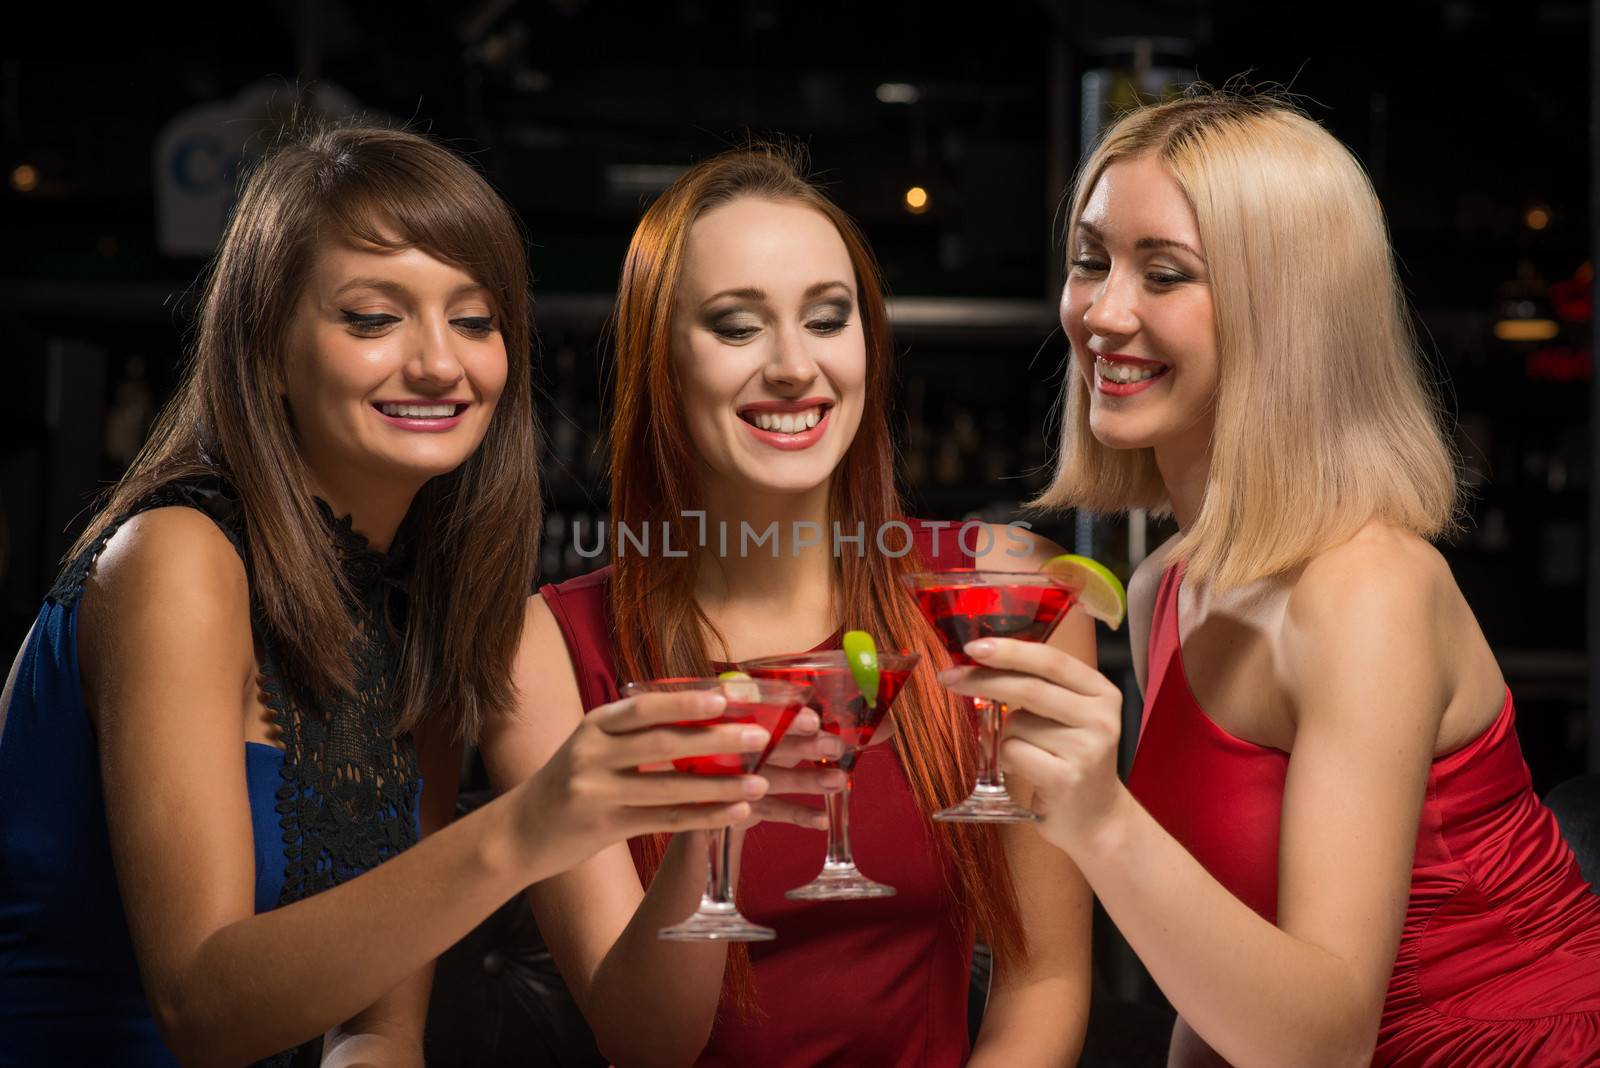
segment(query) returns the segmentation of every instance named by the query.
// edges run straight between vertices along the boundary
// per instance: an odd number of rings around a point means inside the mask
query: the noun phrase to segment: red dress
[[[868,746],[856,766],[849,824],[853,853],[863,873],[898,889],[895,897],[862,901],[802,902],[786,900],[784,892],[807,882],[822,868],[825,833],[780,823],[760,822],[745,837],[738,895],[741,910],[751,921],[776,929],[776,940],[749,944],[759,1013],[748,1019],[725,1003],[697,1065],[784,1067],[862,1065],[929,1068],[962,1065],[969,1054],[966,1007],[974,929],[955,888],[960,885],[956,871],[941,856],[929,817],[917,800],[892,742]],[[541,590],[567,644],[585,711],[617,699],[619,686],[608,610],[609,567]],[[971,567],[953,527],[940,530],[937,555],[929,526],[913,522],[917,552],[931,568]],[[799,797],[802,802],[821,807],[820,797]],[[819,648],[838,648],[838,635]],[[897,704],[895,714],[915,714]]]
[[[1550,811],[1535,797],[1514,730],[1514,711],[1509,692],[1498,719],[1473,742],[1432,762],[1419,827],[1407,913],[1382,1015],[1373,1064],[1395,1066],[1600,1065],[1600,900],[1583,879]],[[1264,917],[1276,923],[1279,822],[1288,753],[1239,740],[1218,727],[1197,704],[1184,673],[1178,626],[1179,568],[1163,575],[1150,631],[1148,683],[1143,725],[1128,786],[1144,807],[1228,889]]]

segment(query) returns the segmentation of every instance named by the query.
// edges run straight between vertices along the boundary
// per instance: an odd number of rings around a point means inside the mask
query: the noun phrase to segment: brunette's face
[[[284,393],[307,465],[322,484],[349,484],[353,478],[414,487],[460,466],[483,441],[508,375],[507,352],[488,290],[461,268],[414,247],[395,251],[331,238],[320,245],[297,309],[284,362]]]
[[[1177,444],[1203,449],[1209,446],[1219,374],[1214,312],[1206,260],[1192,206],[1164,164],[1152,154],[1113,163],[1102,172],[1070,237],[1071,265],[1060,308],[1062,325],[1071,344],[1075,367],[1090,389],[1089,427],[1100,442],[1115,448],[1158,447]]]
[[[735,489],[798,494],[826,484],[847,451],[862,418],[866,377],[866,350],[851,259],[840,233],[824,215],[803,203],[743,197],[705,212],[690,228],[673,318],[672,354],[680,387],[680,413],[657,413],[660,418],[684,417],[708,478],[722,480]]]

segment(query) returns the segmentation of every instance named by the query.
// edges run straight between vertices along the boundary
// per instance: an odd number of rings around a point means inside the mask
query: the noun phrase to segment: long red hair
[[[758,144],[713,155],[684,172],[646,211],[632,238],[620,281],[616,307],[610,471],[612,524],[638,530],[671,525],[674,545],[690,547],[686,558],[621,553],[612,540],[610,598],[621,679],[707,674],[713,665],[707,639],[717,634],[692,593],[698,568],[697,521],[682,516],[697,506],[696,452],[680,421],[655,417],[679,406],[670,348],[673,312],[690,227],[704,212],[742,196],[801,203],[821,212],[838,229],[854,268],[867,365],[863,418],[830,486],[829,517],[851,531],[861,522],[869,532],[905,515],[894,477],[894,452],[887,415],[891,405],[892,349],[881,276],[869,246],[851,219],[804,177],[803,157],[786,145]],[[914,649],[924,656],[898,706],[918,713],[897,716],[895,744],[919,803],[930,814],[964,798],[976,774],[976,744],[966,711],[932,677],[949,660],[935,634],[896,580],[919,566],[914,557],[867,552],[837,558],[835,603],[843,606],[843,623],[872,632],[881,647]],[[1025,961],[1027,948],[1009,868],[996,827],[939,822],[935,838],[957,876],[959,899],[994,952],[1000,970]],[[730,950],[725,989],[742,1009],[753,1005],[753,976],[742,945]],[[637,842],[648,882],[660,865],[667,839],[660,835]]]

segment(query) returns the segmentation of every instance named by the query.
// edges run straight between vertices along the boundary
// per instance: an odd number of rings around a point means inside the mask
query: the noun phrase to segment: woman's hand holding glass
[[[1123,696],[1106,677],[1074,657],[1047,644],[995,638],[970,642],[964,649],[977,666],[953,667],[940,674],[940,680],[954,692],[1006,703],[1011,709],[1004,728],[999,757],[1003,768],[1020,776],[1034,787],[1033,807],[1040,817],[1039,831],[1051,842],[1070,854],[1075,846],[1102,826],[1126,792],[1116,772]]]
[[[770,742],[769,731],[751,724],[698,724],[721,716],[727,702],[719,693],[648,693],[595,708],[541,769],[510,792],[518,795],[517,843],[531,863],[546,874],[567,870],[605,847],[629,838],[656,833],[717,829],[751,819],[755,804],[768,794],[768,779],[759,775],[708,776],[673,770],[670,761],[718,754],[763,752]]]
[[[769,781],[769,793],[753,802],[751,815],[733,826],[734,832],[742,832],[762,821],[780,822],[821,831],[827,830],[827,816],[824,809],[789,800],[784,795],[812,794],[818,796],[844,788],[846,774],[836,768],[815,767],[815,762],[825,759],[835,760],[842,754],[843,745],[836,735],[820,732],[820,719],[814,710],[807,708],[798,713],[784,736],[768,757],[760,774]]]
[[[821,732],[820,718],[814,710],[806,707],[798,713],[778,743],[766,757],[758,774],[769,782],[767,794],[752,801],[750,815],[729,827],[737,835],[764,821],[780,822],[817,830],[827,830],[827,811],[785,799],[785,795],[811,794],[819,796],[842,789],[847,778],[839,769],[813,766],[820,760],[836,760],[843,753],[843,744],[836,735]],[[669,761],[642,767],[641,771],[673,770]]]

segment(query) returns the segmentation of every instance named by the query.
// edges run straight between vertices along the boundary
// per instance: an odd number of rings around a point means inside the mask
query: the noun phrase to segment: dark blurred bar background
[[[1585,650],[1599,586],[1593,540],[1591,316],[1596,24],[1589,3],[1552,0],[1263,5],[1233,0],[1157,0],[1099,5],[1013,0],[943,9],[924,3],[711,2],[632,4],[594,0],[496,0],[460,5],[282,1],[224,10],[168,5],[0,41],[0,320],[10,381],[0,397],[0,634],[15,648],[95,492],[119,475],[181,369],[196,277],[222,228],[239,169],[297,101],[338,114],[371,113],[430,132],[476,160],[524,219],[531,242],[539,342],[536,380],[546,440],[545,579],[553,581],[590,569],[573,536],[605,514],[599,368],[610,299],[627,239],[643,207],[686,163],[751,135],[783,134],[807,144],[818,173],[875,244],[895,296],[903,479],[922,516],[1010,519],[1047,478],[1065,346],[1057,324],[1062,197],[1084,145],[1117,109],[1200,79],[1283,83],[1366,163],[1383,202],[1425,345],[1435,365],[1472,488],[1468,533],[1444,548],[1510,679],[1536,791],[1600,766],[1599,692]],[[1140,516],[1091,522],[1067,515],[1036,526],[1125,572],[1171,528]],[[1101,641],[1106,673],[1126,679],[1126,642],[1117,634]]]

